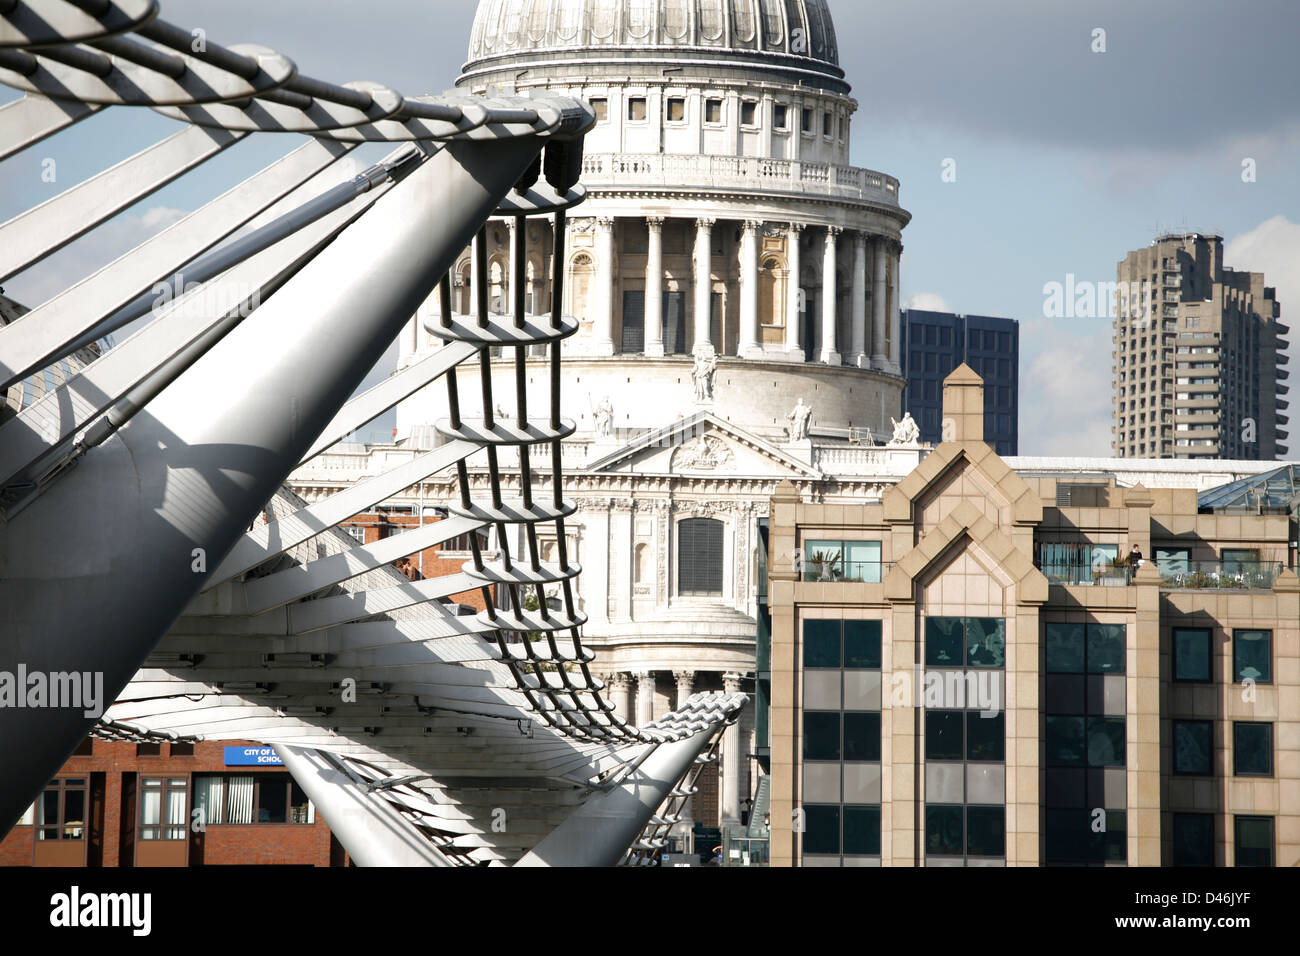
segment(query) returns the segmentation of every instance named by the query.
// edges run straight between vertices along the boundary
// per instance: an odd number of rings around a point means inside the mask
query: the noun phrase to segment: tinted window
[[[1125,638],[1126,630],[1124,625],[1096,624],[1087,624],[1087,673],[1117,673],[1121,674],[1125,672]]]
[[[1212,721],[1173,721],[1173,768],[1175,773],[1205,775],[1213,774]]]
[[[1209,629],[1173,629],[1174,679],[1180,681],[1208,682],[1212,680],[1211,647],[1211,637]]]
[[[1272,723],[1234,722],[1234,775],[1272,775]]]
[[[963,665],[964,647],[964,636],[961,618],[928,617],[926,621],[925,633],[926,645],[925,656],[927,665],[938,665],[959,666]]]
[[[973,760],[1002,761],[1005,757],[1005,717],[1003,712],[987,718],[982,711],[969,711],[965,714],[967,731],[967,759]]]
[[[805,831],[803,835],[803,848],[805,853],[839,854],[840,848],[840,807],[836,805],[810,805],[804,808]]]
[[[1080,623],[1049,622],[1045,625],[1046,663],[1048,673],[1084,673],[1084,625]]]
[[[963,819],[963,806],[939,806],[927,805],[925,811],[926,853],[932,855],[962,855],[964,846]]]
[[[879,761],[881,757],[881,721],[879,712],[856,712],[844,714],[844,760],[849,761]]]
[[[929,710],[925,714],[925,755],[927,760],[961,760],[963,756],[963,728],[964,714],[960,711]]]
[[[1236,816],[1234,820],[1235,866],[1260,866],[1267,867],[1273,865],[1273,821],[1272,817],[1252,816]]]
[[[1174,866],[1212,866],[1214,862],[1214,819],[1212,814],[1196,813],[1174,813],[1173,817],[1172,838],[1172,862]]]
[[[868,805],[856,806],[844,806],[844,854],[878,855],[880,851],[881,825],[881,807]]]
[[[844,622],[844,664],[845,668],[868,669],[879,669],[881,665],[881,622],[873,620],[849,620]]]
[[[1236,630],[1234,634],[1234,682],[1240,683],[1249,678],[1257,683],[1271,683],[1271,648],[1272,632],[1264,630]]]
[[[1046,716],[1046,746],[1048,766],[1081,766],[1085,764],[1086,758],[1084,735],[1084,717]]]
[[[809,668],[837,668],[841,666],[841,632],[842,622],[835,620],[809,620],[804,622],[804,667]]]
[[[989,856],[1000,857],[1005,855],[1005,809],[1001,807],[980,807],[972,806],[967,808],[967,853],[973,856]]]
[[[810,711],[804,713],[804,738],[803,757],[809,760],[839,760],[841,751],[840,744],[840,714],[836,712],[824,712]]]

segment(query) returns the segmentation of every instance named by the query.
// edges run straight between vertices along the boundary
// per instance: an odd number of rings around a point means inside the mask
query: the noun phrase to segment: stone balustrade
[[[694,186],[743,188],[751,192],[768,191],[791,194],[809,194],[899,206],[899,180],[876,171],[856,167],[760,157],[650,153],[587,154],[583,159],[582,182],[589,186],[614,185],[647,185],[677,188]]]

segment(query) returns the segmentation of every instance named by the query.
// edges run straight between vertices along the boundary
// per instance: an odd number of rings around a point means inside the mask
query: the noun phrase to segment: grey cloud
[[[1300,60],[1293,51],[1300,24],[1300,8],[1291,0],[1142,0],[1095,0],[1087,4],[1024,0],[972,4],[966,0],[909,0],[897,3],[832,0],[842,63],[860,101],[859,124],[876,122],[964,128],[982,134],[1087,150],[1136,148],[1170,152],[1270,130],[1280,135],[1300,123]],[[1092,29],[1105,28],[1107,53],[1091,52]]]

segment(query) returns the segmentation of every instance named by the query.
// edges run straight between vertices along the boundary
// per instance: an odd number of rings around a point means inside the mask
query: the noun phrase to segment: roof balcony
[[[857,167],[771,158],[661,153],[600,153],[583,156],[581,182],[590,188],[656,187],[668,190],[701,188],[713,191],[739,189],[795,196],[828,197],[897,207],[899,203],[899,180],[879,172]]]

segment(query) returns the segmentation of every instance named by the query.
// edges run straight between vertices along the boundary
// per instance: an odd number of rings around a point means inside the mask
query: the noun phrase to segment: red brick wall
[[[260,746],[252,741],[201,742],[194,746],[194,755],[171,755],[171,744],[162,744],[162,756],[137,755],[135,743],[95,741],[91,756],[72,756],[59,771],[58,777],[77,777],[99,772],[106,774],[103,823],[103,866],[121,866],[120,841],[124,773],[135,773],[141,776],[186,776],[196,773],[284,773],[283,767],[225,767],[224,746]],[[290,864],[330,866],[331,833],[318,811],[314,824],[261,824],[208,826],[203,836],[203,865],[240,864]],[[0,843],[0,865],[31,865],[33,858],[34,826],[16,826]],[[191,780],[191,808],[193,803],[193,789]]]
[[[0,842],[0,866],[31,866],[33,859],[34,830],[29,826],[16,826],[4,840]]]
[[[375,543],[388,534],[399,532],[389,530],[399,528],[404,529],[418,527],[420,523],[415,515],[373,513],[367,511],[340,523],[340,527],[354,526],[365,528],[365,544]],[[469,557],[469,552],[450,552],[454,557],[444,557],[441,547],[430,547],[412,555],[411,559],[426,579],[459,572]],[[481,591],[476,589],[449,596],[452,601],[482,610],[486,608]],[[441,519],[426,515],[424,524],[432,524]]]
[[[203,865],[284,865],[289,864],[323,866],[330,866],[330,832],[322,822],[318,812],[315,825],[283,825],[269,824],[208,826],[204,835]]]

